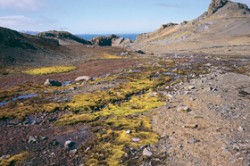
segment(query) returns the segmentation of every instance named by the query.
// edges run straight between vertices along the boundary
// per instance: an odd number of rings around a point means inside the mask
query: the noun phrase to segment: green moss
[[[0,161],[0,165],[3,166],[10,166],[19,165],[24,161],[28,159],[30,155],[29,154],[28,152],[22,152],[22,153],[9,157],[11,158],[5,159],[1,159]]]

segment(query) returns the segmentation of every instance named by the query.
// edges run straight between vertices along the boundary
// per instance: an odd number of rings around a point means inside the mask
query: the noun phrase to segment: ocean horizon
[[[76,36],[78,36],[86,40],[90,40],[95,37],[102,36],[108,36],[112,34],[76,34]],[[138,34],[115,34],[118,36],[126,38],[130,38],[129,39],[134,41],[135,40],[136,40],[137,35],[140,35]]]

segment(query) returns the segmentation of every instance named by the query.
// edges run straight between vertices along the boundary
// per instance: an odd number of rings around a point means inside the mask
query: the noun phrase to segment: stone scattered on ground
[[[48,79],[47,79],[44,84],[46,86],[62,86],[62,83],[59,81]]]

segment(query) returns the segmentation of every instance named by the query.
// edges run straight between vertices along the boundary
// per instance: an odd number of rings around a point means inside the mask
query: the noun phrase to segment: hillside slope
[[[164,25],[158,30],[152,33],[144,34],[139,35],[137,39],[137,44],[133,47],[138,47],[145,50],[149,51],[168,52],[199,52],[222,54],[225,52],[233,50],[238,51],[237,53],[243,54],[247,54],[250,50],[246,50],[250,43],[250,10],[246,5],[225,0],[212,0],[207,12],[206,12],[196,19],[189,22],[184,21],[183,23],[177,25],[172,23]]]
[[[22,33],[9,29],[0,27],[0,74],[3,69],[4,72],[6,68],[27,67],[43,66],[58,65],[77,64],[87,60],[94,59],[101,56],[105,54],[115,54],[119,55],[123,50],[118,48],[112,48],[110,47],[104,48],[97,46],[91,46],[91,42],[80,38],[69,33],[70,32],[52,31],[44,32],[39,34],[35,36]]]

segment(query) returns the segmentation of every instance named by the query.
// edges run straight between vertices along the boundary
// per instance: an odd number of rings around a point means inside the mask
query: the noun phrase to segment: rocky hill
[[[71,33],[64,31],[46,31],[48,32],[43,32],[38,34],[37,36],[44,38],[50,39],[54,39],[59,41],[60,45],[71,45],[88,44],[88,45],[93,44],[89,41],[85,40],[81,38],[71,34]]]
[[[89,41],[82,39],[67,32],[55,31],[51,31],[40,33],[35,36],[22,33],[9,29],[0,27],[0,73],[10,67],[20,67],[35,66],[54,65],[58,65],[70,63],[77,63],[102,55],[104,52],[104,48],[99,47],[95,46],[95,47],[90,46],[92,43]],[[113,48],[106,48],[105,53],[115,53],[120,54],[121,50]]]
[[[223,54],[225,50],[230,51],[233,47],[240,46],[233,50],[239,49],[238,53],[246,54],[250,51],[244,46],[249,45],[250,41],[250,33],[249,29],[250,25],[250,11],[247,5],[226,0],[212,0],[212,1],[207,11],[199,17],[189,22],[185,21],[180,24],[176,24],[172,23],[164,25],[158,30],[154,32],[139,35],[137,39],[137,44],[132,47],[138,47],[145,50],[150,51],[158,50],[160,52],[188,52],[186,51],[201,53],[199,52],[212,53],[217,52],[215,53]],[[239,50],[246,50],[242,51]]]

